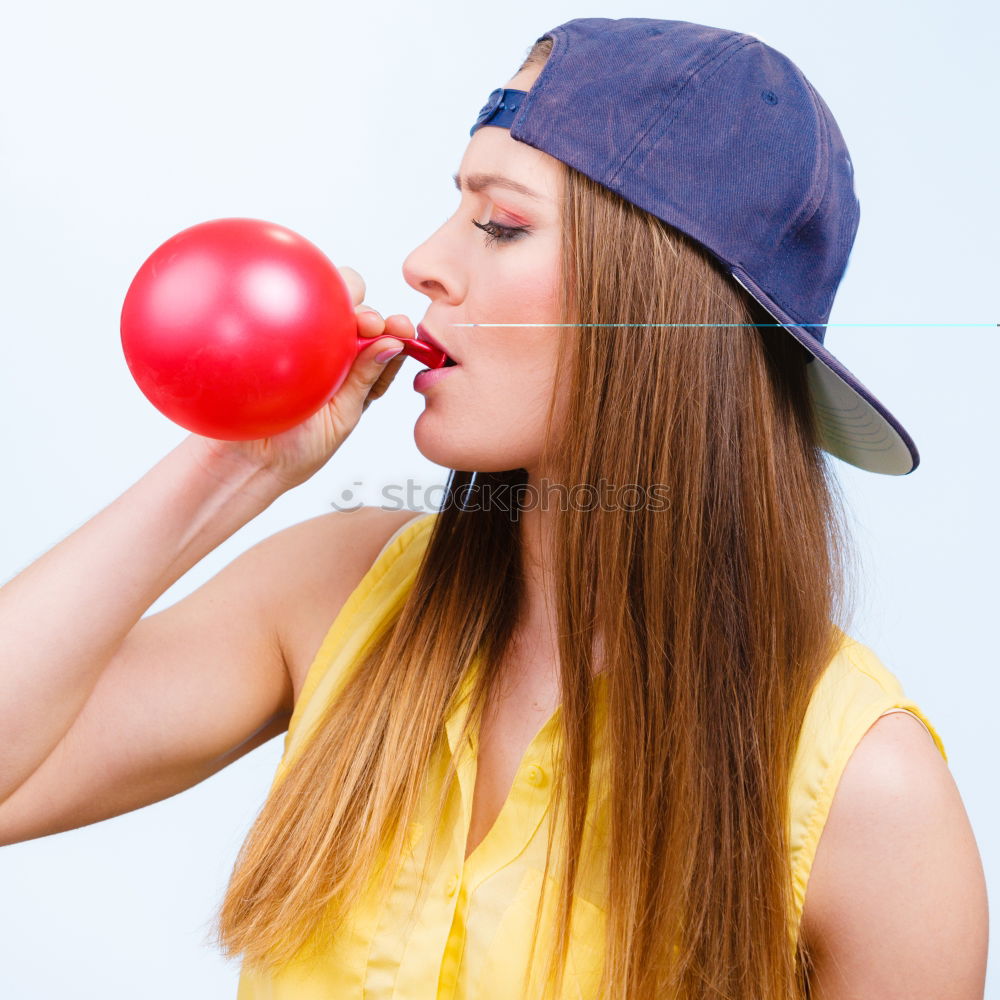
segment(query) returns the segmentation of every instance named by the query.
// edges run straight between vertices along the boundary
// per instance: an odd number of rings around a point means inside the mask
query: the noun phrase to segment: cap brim
[[[733,277],[821,364],[806,363],[807,379],[823,449],[848,463],[864,470],[887,475],[906,475],[919,465],[919,454],[913,441],[899,422],[867,388],[805,328],[775,307],[768,297],[746,275],[733,273]]]
[[[836,370],[831,363],[837,360],[815,341],[808,343],[797,335],[796,339],[820,362],[807,364],[807,377],[823,448],[848,463],[869,471],[891,475],[904,475],[913,471],[919,463],[919,455],[915,444],[898,422],[864,386],[838,362]],[[786,327],[794,337],[796,330]]]

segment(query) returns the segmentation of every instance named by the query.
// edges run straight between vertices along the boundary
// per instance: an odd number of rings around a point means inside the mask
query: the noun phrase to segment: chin
[[[419,452],[429,461],[449,469],[488,472],[499,472],[528,467],[523,452],[509,447],[510,443],[478,439],[470,432],[472,425],[465,422],[461,428],[450,431],[437,428],[432,421],[428,424],[426,411],[417,420],[414,426],[414,441]]]

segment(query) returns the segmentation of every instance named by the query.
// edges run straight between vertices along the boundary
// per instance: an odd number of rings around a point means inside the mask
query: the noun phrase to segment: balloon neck
[[[444,366],[448,356],[442,351],[430,345],[415,338],[402,338],[396,337],[403,345],[403,353],[415,359],[429,368],[439,368]],[[370,342],[372,338],[357,337],[359,354]]]

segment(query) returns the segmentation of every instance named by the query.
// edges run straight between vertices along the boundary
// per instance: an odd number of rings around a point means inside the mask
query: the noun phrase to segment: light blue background
[[[134,270],[161,241],[197,221],[232,215],[266,218],[293,228],[366,276],[371,306],[421,319],[427,300],[404,284],[400,263],[456,206],[452,182],[475,115],[490,91],[512,75],[531,42],[546,29],[577,16],[668,16],[751,32],[796,60],[833,110],[852,151],[863,220],[831,322],[954,324],[932,328],[829,328],[827,344],[898,416],[919,445],[923,465],[907,478],[877,477],[837,463],[854,516],[865,573],[854,635],[871,645],[940,729],[992,883],[1000,863],[996,806],[996,374],[1000,360],[996,328],[960,328],[959,323],[997,323],[996,15],[987,2],[881,4],[858,0],[806,6],[782,0],[616,4],[543,0],[497,4],[373,2],[352,6],[294,0],[277,3],[176,0],[168,4],[39,0],[7,7],[0,36],[0,310],[3,485],[0,580],[7,580],[118,496],[185,436],[146,402],[127,373],[118,338],[119,310]],[[238,970],[203,943],[236,853],[268,789],[282,746],[277,738],[197,788],[129,815],[0,851],[0,996],[14,1000],[71,996],[154,1000],[234,997]],[[409,386],[419,366],[411,361],[329,465],[215,550],[152,605],[157,611],[186,595],[260,538],[330,509],[345,487],[372,504],[387,482],[444,483],[445,471],[420,456],[410,433],[423,401]]]

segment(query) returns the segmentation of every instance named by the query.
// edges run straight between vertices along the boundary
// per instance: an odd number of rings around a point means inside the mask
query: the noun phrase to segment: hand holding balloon
[[[347,267],[338,269],[351,293],[359,336],[371,341],[361,350],[340,387],[321,408],[300,423],[281,433],[257,440],[233,441],[203,438],[205,449],[215,464],[221,459],[236,460],[266,471],[283,491],[305,482],[328,461],[355,428],[367,406],[386,391],[405,360],[403,352],[385,363],[376,362],[375,357],[385,351],[401,347],[404,339],[413,337],[415,332],[409,319],[400,314],[383,318],[363,302],[366,284],[356,271]]]
[[[413,326],[404,315],[383,320],[361,304],[365,289],[361,277],[349,267],[341,271],[311,242],[281,226],[258,219],[218,219],[188,228],[165,242],[143,264],[128,289],[121,315],[122,345],[130,372],[149,401],[174,422],[212,441],[212,450],[240,455],[279,471],[281,480],[295,486],[322,465],[353,429],[369,399],[382,395],[403,361],[401,357],[384,370],[373,358],[388,347],[399,347],[434,368],[445,362],[429,345],[415,341]],[[371,345],[367,338],[396,337]]]

